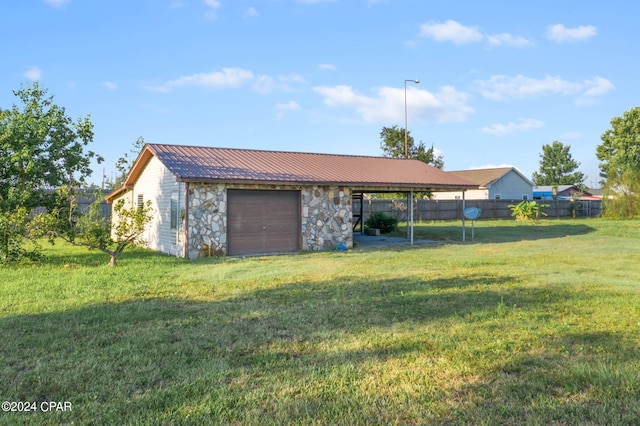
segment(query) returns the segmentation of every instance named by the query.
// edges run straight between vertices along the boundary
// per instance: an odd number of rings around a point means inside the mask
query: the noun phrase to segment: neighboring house
[[[372,157],[170,145],[147,144],[143,148],[122,186],[107,196],[110,203],[123,199],[130,205],[140,205],[151,199],[154,217],[143,238],[150,249],[182,257],[193,258],[209,255],[240,255],[328,249],[344,243],[347,248],[353,246],[353,222],[352,199],[368,192],[396,192],[462,190],[478,187],[472,183],[416,160]]]
[[[480,188],[466,191],[465,198],[469,200],[491,200],[495,199],[512,200],[531,200],[533,197],[533,191],[534,183],[526,177],[514,167],[504,167],[502,168],[493,168],[453,171],[447,172],[458,177],[476,184]],[[441,200],[452,199],[462,199],[462,192],[440,192],[433,195],[435,199]]]
[[[548,200],[557,199],[563,200],[575,198],[589,197],[593,194],[585,192],[575,185],[559,185],[555,186],[536,186],[533,190],[533,200]],[[553,195],[555,190],[555,196]]]

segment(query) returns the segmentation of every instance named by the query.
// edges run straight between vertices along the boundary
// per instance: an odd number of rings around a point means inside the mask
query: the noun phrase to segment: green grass
[[[548,221],[534,227],[509,221],[475,222],[475,243],[460,244],[460,223],[427,223],[416,227],[416,238],[440,239],[440,244],[267,257],[208,259],[190,262],[139,250],[124,253],[117,268],[108,268],[106,255],[59,244],[48,250],[46,264],[0,268],[0,401],[71,401],[72,412],[0,413],[0,424],[389,424],[581,424],[639,424],[640,397],[640,222],[593,219]]]

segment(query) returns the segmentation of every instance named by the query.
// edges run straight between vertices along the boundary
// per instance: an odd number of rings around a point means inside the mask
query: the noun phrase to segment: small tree
[[[144,240],[141,237],[146,227],[153,218],[153,209],[149,200],[143,206],[130,206],[122,199],[117,201],[112,208],[112,219],[107,220],[100,212],[100,205],[104,198],[99,193],[86,214],[79,212],[75,195],[68,187],[64,187],[59,190],[62,199],[66,199],[68,204],[53,209],[50,213],[39,215],[37,219],[42,234],[48,236],[52,244],[55,237],[61,238],[71,244],[99,250],[110,256],[109,266],[116,266],[117,259],[127,247],[133,244],[143,244]]]
[[[512,211],[511,216],[520,221],[530,221],[536,225],[539,221],[540,216],[547,216],[543,209],[549,206],[545,204],[539,204],[535,201],[529,201],[525,200],[516,205],[511,204],[507,206]]]
[[[640,217],[640,170],[629,169],[624,172],[616,179],[608,182],[605,188],[603,200],[603,216],[608,218],[617,219],[630,219]]]

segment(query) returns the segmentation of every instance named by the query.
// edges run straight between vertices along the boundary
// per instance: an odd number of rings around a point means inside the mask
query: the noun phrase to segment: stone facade
[[[352,223],[352,207],[351,192],[349,188],[333,186],[319,186],[235,185],[192,183],[189,188],[188,231],[189,238],[188,245],[189,259],[213,255],[225,255],[227,251],[227,189],[278,190],[299,190],[301,195],[301,249],[308,251],[326,250],[343,243],[349,248],[353,246]]]
[[[353,247],[352,226],[352,204],[350,188],[341,187],[319,187],[315,186],[302,188],[301,193],[302,221],[302,249],[311,251],[328,249],[343,243],[349,248]]]

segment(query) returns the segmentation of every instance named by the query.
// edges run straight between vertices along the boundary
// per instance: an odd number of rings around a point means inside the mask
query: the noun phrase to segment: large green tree
[[[602,162],[599,165],[601,172],[601,176],[608,181],[620,179],[627,171],[636,171],[640,170],[640,107],[635,107],[625,112],[622,117],[614,117],[610,122],[611,128],[605,131],[601,136],[602,144],[598,145],[596,151],[597,158]]]
[[[404,129],[397,126],[391,127],[384,127],[380,133],[381,140],[380,145],[383,152],[383,156],[394,158],[405,158],[405,134]],[[416,159],[441,169],[444,167],[443,155],[435,155],[435,150],[433,144],[429,149],[421,141],[416,147],[413,136],[408,131],[407,136],[407,150],[410,158]]]
[[[601,161],[600,165],[601,175],[605,180],[605,195],[603,202],[605,216],[613,218],[636,218],[640,216],[640,107],[635,107],[623,113],[622,117],[615,117],[610,121],[611,127],[601,135],[602,144],[598,145],[596,151],[597,158]]]
[[[542,146],[542,152],[540,155],[540,167],[538,172],[534,172],[532,176],[533,182],[537,185],[572,185],[583,186],[585,175],[581,172],[577,171],[580,163],[574,160],[570,152],[570,145],[565,145],[559,141],[555,141],[551,144],[546,144]]]
[[[53,103],[53,96],[47,96],[47,90],[35,82],[12,92],[21,101],[8,109],[0,109],[0,261],[6,262],[19,260],[23,257],[35,257],[38,249],[25,250],[24,240],[32,236],[29,230],[33,209],[37,207],[56,208],[58,201],[55,189],[63,185],[78,187],[93,172],[90,168],[92,160],[103,161],[94,152],[84,150],[93,138],[93,126],[88,116],[74,120],[67,115],[65,109]]]
[[[92,172],[90,166],[93,159],[101,162],[102,158],[94,153],[85,149],[93,139],[93,125],[89,117],[82,117],[74,120],[67,115],[64,108],[53,103],[53,96],[47,96],[47,90],[35,82],[12,92],[20,100],[21,106],[15,105],[8,109],[0,109],[0,210],[6,211],[21,207],[28,209],[42,206],[47,207],[55,202],[53,189],[62,185],[81,184]]]

